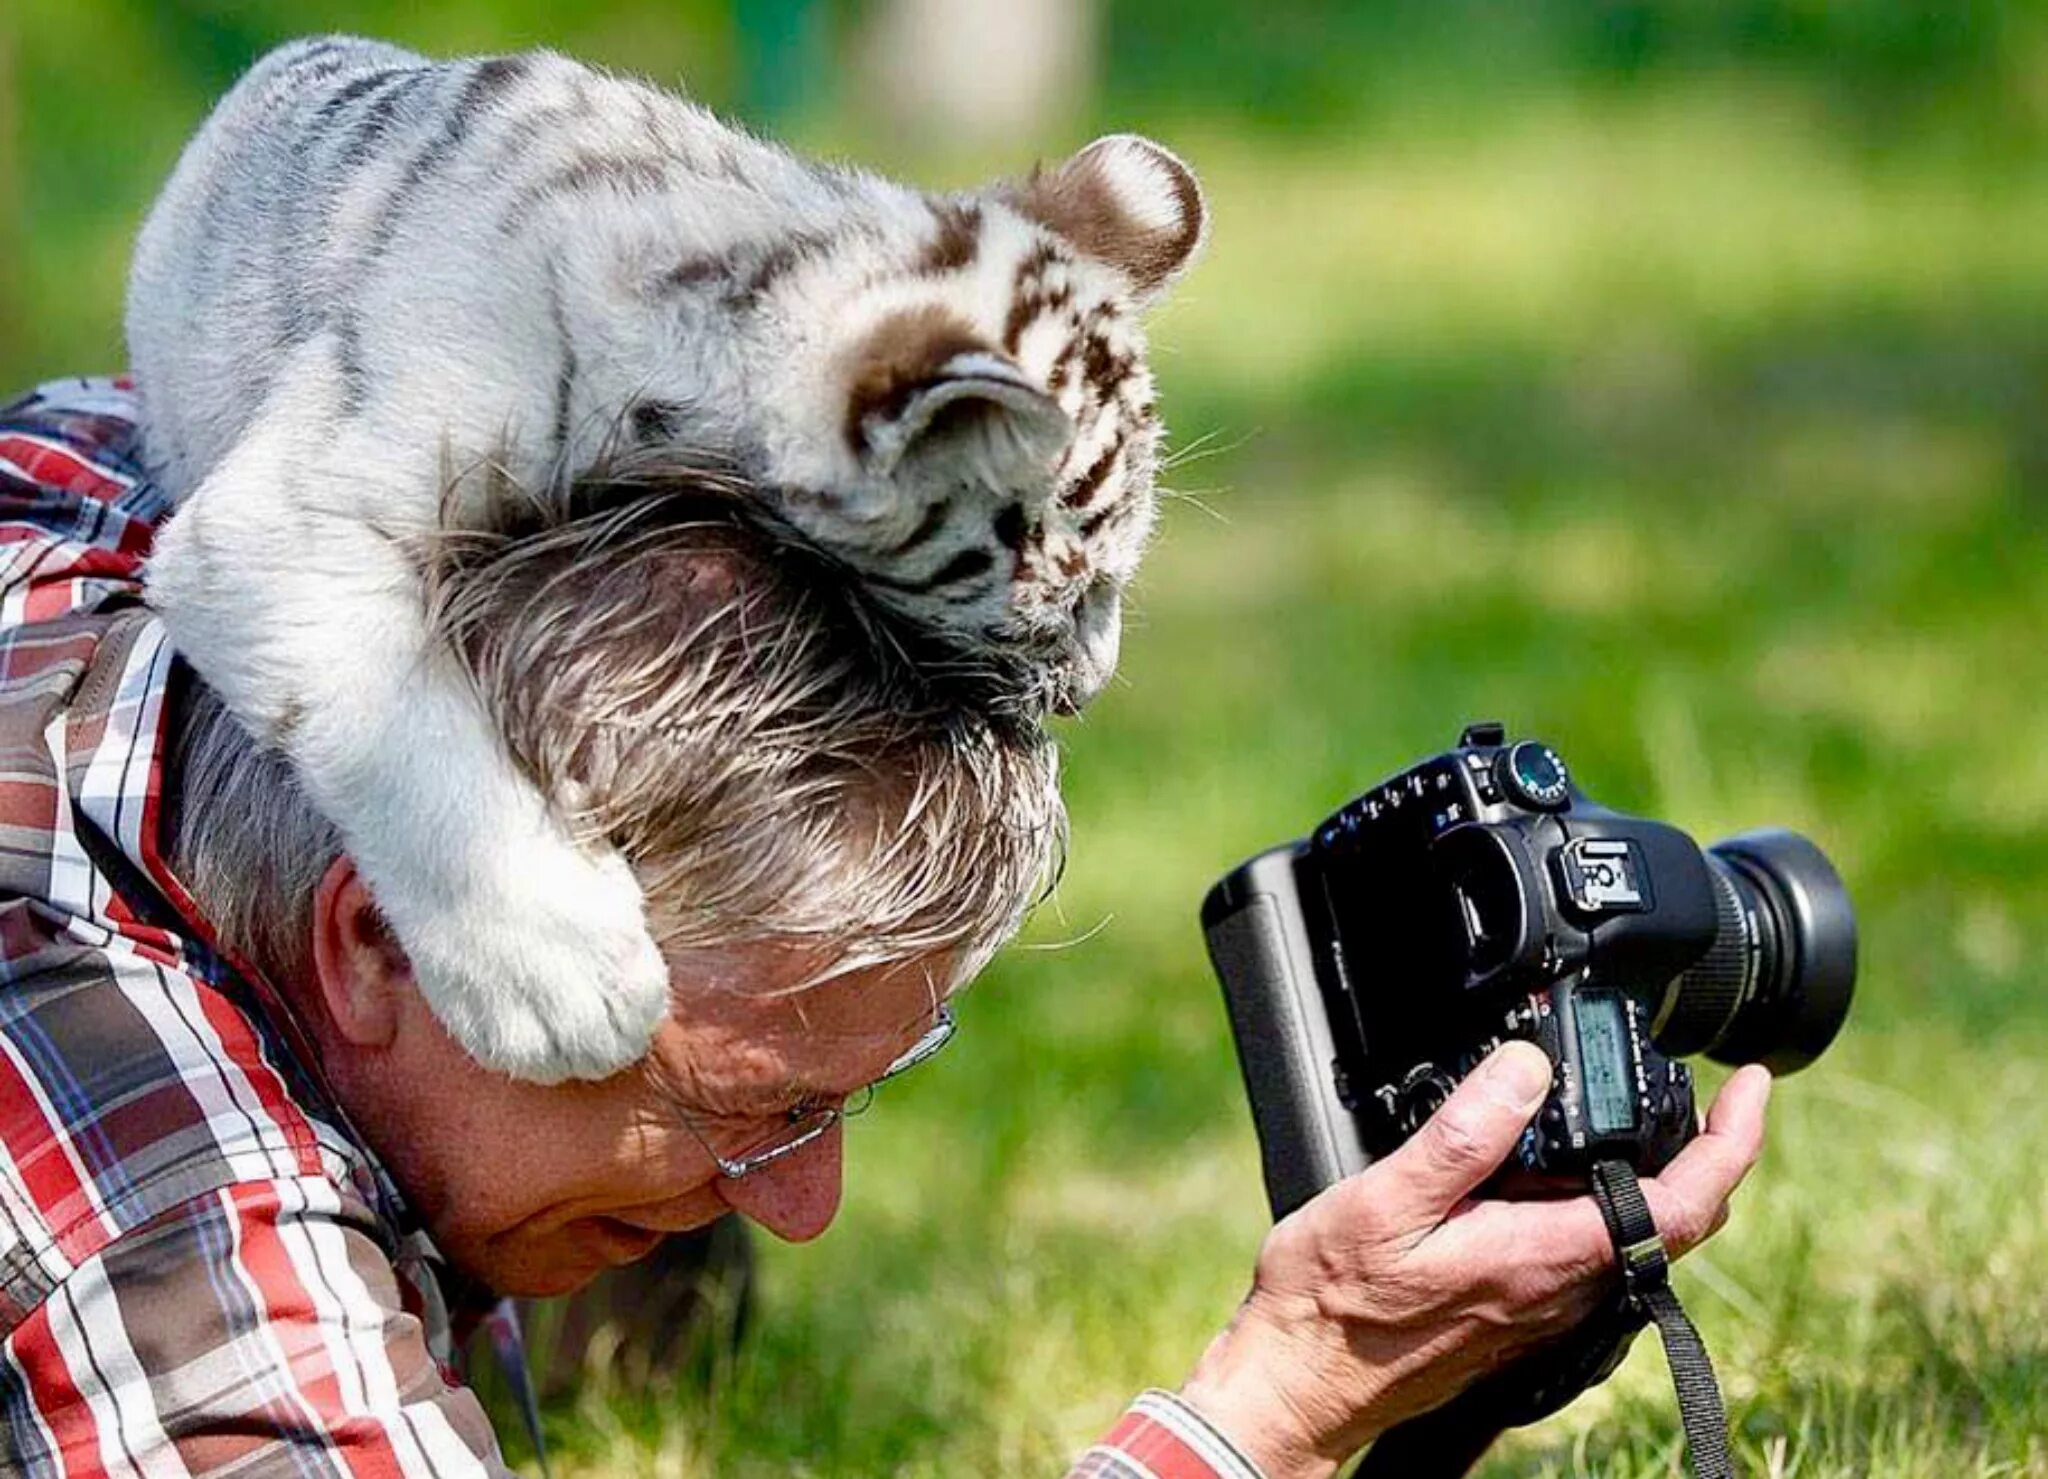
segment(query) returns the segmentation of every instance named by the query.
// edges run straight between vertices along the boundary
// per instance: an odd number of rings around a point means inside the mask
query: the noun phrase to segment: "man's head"
[[[646,1063],[601,1085],[520,1086],[469,1064],[434,1020],[331,827],[306,805],[282,760],[256,748],[202,689],[188,702],[174,757],[171,857],[223,939],[280,984],[314,1033],[338,1095],[397,1173],[450,1254],[509,1291],[578,1281],[655,1230],[697,1224],[735,1205],[791,1237],[820,1231],[837,1198],[837,1132],[743,1181],[722,1180],[700,1141],[744,1136],[810,1097],[832,1098],[873,1078],[930,1024],[936,1004],[1012,930],[1056,854],[1062,826],[1052,748],[1038,729],[996,719],[973,701],[976,674],[947,669],[875,619],[839,571],[736,520],[702,480],[689,497],[609,484],[597,510],[445,541],[422,554],[436,622],[502,726],[513,754],[585,834],[614,844],[641,873],[654,929],[672,964],[675,1008]]]

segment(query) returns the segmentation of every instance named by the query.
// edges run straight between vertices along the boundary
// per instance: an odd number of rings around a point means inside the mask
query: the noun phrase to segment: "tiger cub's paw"
[[[564,844],[546,851],[557,856],[509,858],[464,906],[418,921],[406,939],[421,992],[452,1037],[479,1063],[523,1080],[542,1083],[609,1077],[644,1056],[669,1005],[668,970],[646,927],[641,891],[628,866],[615,855],[596,860]]]

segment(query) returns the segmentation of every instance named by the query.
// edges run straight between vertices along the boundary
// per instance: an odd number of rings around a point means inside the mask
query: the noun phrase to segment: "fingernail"
[[[1489,1096],[1497,1102],[1520,1111],[1531,1109],[1548,1093],[1552,1080],[1552,1068],[1547,1055],[1533,1044],[1518,1041],[1505,1044],[1486,1062],[1482,1083]]]

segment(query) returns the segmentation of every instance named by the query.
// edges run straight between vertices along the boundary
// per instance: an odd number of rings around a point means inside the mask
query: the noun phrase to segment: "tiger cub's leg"
[[[511,759],[473,690],[429,636],[418,574],[400,508],[435,508],[436,490],[424,483],[395,499],[389,440],[294,434],[295,418],[269,413],[190,496],[164,530],[149,568],[149,593],[173,639],[240,722],[288,755],[314,803],[334,822],[410,960],[423,996],[453,1037],[484,1065],[537,1081],[606,1076],[642,1056],[667,1006],[667,970],[645,927],[641,890],[625,861],[606,850],[580,847]]]

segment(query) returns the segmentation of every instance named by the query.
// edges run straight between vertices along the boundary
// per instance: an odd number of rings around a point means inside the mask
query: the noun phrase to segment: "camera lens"
[[[1852,998],[1856,967],[1856,927],[1845,886],[1825,855],[1808,839],[1780,828],[1740,834],[1713,845],[1705,854],[1717,897],[1718,930],[1707,955],[1671,983],[1652,1023],[1656,1046],[1672,1056],[1703,1052],[1726,1064],[1761,1062],[1780,1074],[1797,1070],[1817,1058],[1839,1032]]]

